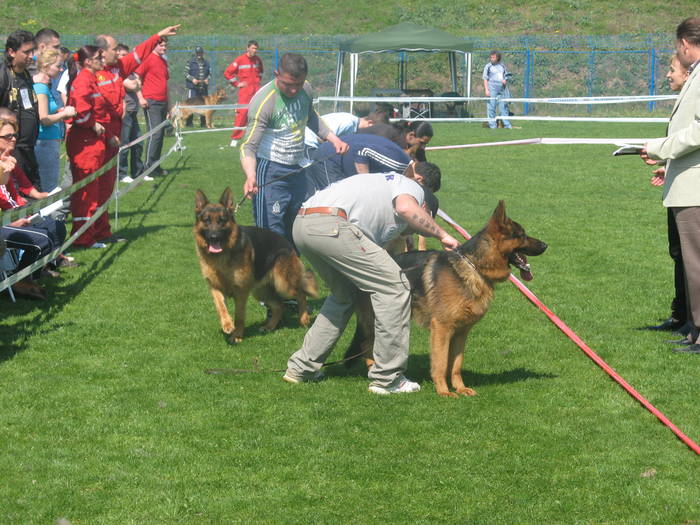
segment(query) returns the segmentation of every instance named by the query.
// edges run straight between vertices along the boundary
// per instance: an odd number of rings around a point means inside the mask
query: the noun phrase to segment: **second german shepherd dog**
[[[284,299],[296,299],[298,303],[300,324],[308,327],[310,319],[307,309],[306,296],[318,297],[318,287],[314,274],[306,269],[291,244],[279,234],[263,228],[239,225],[235,222],[231,189],[226,187],[218,203],[210,203],[201,189],[196,191],[195,206],[196,220],[193,231],[202,274],[209,286],[219,318],[223,333],[230,335],[230,343],[242,342],[244,332],[246,304],[250,293],[270,307],[272,315],[261,330],[273,331],[281,319]],[[230,317],[225,301],[225,297],[233,297],[235,304],[234,321]]]
[[[213,95],[200,96],[196,96],[179,103],[180,112],[178,117],[180,130],[184,127],[184,123],[191,114],[197,114],[205,116],[206,128],[211,129],[214,127],[212,121],[214,109],[199,109],[191,108],[188,106],[211,105],[219,105],[226,97],[226,92],[224,88],[220,88]]]
[[[412,317],[420,325],[430,329],[430,345],[431,375],[437,394],[452,397],[477,395],[474,390],[464,385],[461,371],[468,332],[487,312],[493,296],[494,284],[509,279],[511,265],[519,269],[523,280],[533,279],[526,256],[541,255],[547,247],[545,243],[527,235],[522,226],[506,216],[504,200],[500,202],[483,230],[453,251],[415,251],[400,254],[394,257],[410,282],[412,298]],[[365,297],[358,307],[358,329],[346,356],[355,356],[363,350],[367,364],[371,364],[371,351],[373,343],[374,317],[370,301]],[[455,392],[451,392],[448,386],[448,377]]]

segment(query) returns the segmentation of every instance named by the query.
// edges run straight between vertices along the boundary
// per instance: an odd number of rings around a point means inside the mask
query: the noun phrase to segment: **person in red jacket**
[[[125,94],[123,80],[136,71],[143,61],[141,57],[149,57],[161,40],[161,38],[176,34],[179,25],[167,27],[140,44],[130,53],[123,57],[119,58],[117,52],[117,42],[115,38],[109,35],[98,35],[95,40],[95,45],[101,49],[104,57],[104,69],[96,73],[97,88],[106,103],[97,110],[96,121],[103,125],[111,138],[106,144],[105,163],[113,158],[119,151],[119,140],[122,128],[123,106]],[[98,178],[98,207],[107,202],[114,190],[116,179],[116,165],[105,174]],[[108,213],[104,213],[96,222],[96,238],[102,242],[120,242],[126,239],[112,235]]]
[[[112,138],[113,134],[97,121],[97,115],[106,113],[105,100],[97,88],[96,73],[104,68],[103,52],[95,46],[86,45],[81,47],[74,55],[74,60],[69,73],[69,104],[76,109],[76,115],[69,121],[71,125],[66,138],[66,147],[74,183],[78,182],[99,169],[105,162],[106,142]],[[98,206],[99,198],[99,181],[95,180],[74,193],[70,200],[72,219],[72,235],[93,216]],[[93,223],[75,242],[75,246],[100,248],[106,245],[99,241],[96,223]],[[77,64],[82,68],[77,73]]]
[[[261,59],[257,56],[258,44],[256,40],[250,40],[247,45],[246,53],[235,59],[227,68],[224,73],[224,76],[233,86],[238,88],[238,104],[248,104],[256,92],[260,89],[263,72],[263,65]],[[247,123],[248,108],[236,109],[236,115],[234,127],[241,129],[234,129],[231,138],[231,147],[235,147],[244,134]]]
[[[166,119],[168,111],[168,88],[169,70],[166,56],[167,46],[167,36],[162,36],[151,54],[147,56],[135,72],[142,80],[142,93],[144,100],[141,105],[144,109],[148,131],[154,129]],[[146,149],[144,170],[147,170],[160,159],[165,129],[161,129],[149,138]],[[159,166],[152,171],[156,175],[164,175],[168,173]]]

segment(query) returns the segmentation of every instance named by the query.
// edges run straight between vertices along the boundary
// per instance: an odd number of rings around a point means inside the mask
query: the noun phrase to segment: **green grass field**
[[[245,341],[237,346],[227,345],[196,259],[192,237],[194,192],[199,187],[214,199],[230,184],[239,199],[243,182],[235,151],[227,146],[227,132],[187,135],[184,155],[167,160],[171,175],[140,187],[120,200],[119,232],[130,241],[104,250],[73,251],[82,267],[63,271],[63,279],[48,283],[51,299],[46,304],[0,297],[0,441],[0,522],[4,524],[46,524],[65,517],[72,524],[210,523],[481,523],[700,524],[700,473],[697,456],[601,371],[509,283],[499,285],[491,312],[472,332],[465,358],[465,380],[480,393],[476,398],[444,399],[436,396],[429,375],[428,332],[413,327],[408,376],[423,385],[420,394],[384,397],[370,395],[362,368],[331,368],[326,382],[290,386],[275,372],[207,376],[205,368],[252,368],[255,358],[264,370],[280,369],[305,335],[290,313],[276,333],[260,335],[265,310],[251,300]],[[700,438],[698,357],[671,353],[668,336],[638,329],[668,315],[672,291],[672,263],[667,254],[665,212],[660,203],[660,190],[649,185],[649,170],[635,157],[612,158],[613,146],[551,146],[538,145],[429,152],[429,159],[442,167],[441,207],[473,234],[484,224],[499,199],[505,199],[509,214],[550,246],[544,255],[531,259],[535,278],[529,288],[608,363],[697,443]],[[493,131],[474,125],[437,125],[433,145],[544,137],[653,137],[664,133],[664,125],[524,123],[521,130]],[[331,358],[341,358],[352,331],[351,326]],[[252,223],[247,203],[238,215],[241,223]]]

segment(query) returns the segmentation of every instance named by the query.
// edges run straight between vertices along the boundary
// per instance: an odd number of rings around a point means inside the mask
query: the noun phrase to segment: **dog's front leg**
[[[234,293],[235,310],[234,315],[234,329],[230,341],[233,343],[240,343],[243,339],[245,326],[246,310],[248,295],[248,293],[239,290]]]
[[[449,363],[452,387],[460,394],[467,396],[473,396],[478,393],[474,390],[465,386],[463,380],[461,373],[465,348],[468,333],[469,329],[455,333],[450,342],[449,349]]]
[[[226,334],[231,334],[234,329],[234,325],[225,303],[225,298],[223,294],[220,290],[210,287],[210,291],[218,314],[222,331]]]
[[[448,369],[448,362],[450,341],[454,331],[449,327],[433,318],[430,323],[431,335],[431,376],[433,380],[437,394],[446,397],[458,397],[457,394],[450,392],[446,381]]]

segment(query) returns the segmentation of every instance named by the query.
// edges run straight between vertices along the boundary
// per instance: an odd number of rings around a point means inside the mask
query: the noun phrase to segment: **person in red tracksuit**
[[[257,56],[258,44],[255,40],[248,41],[246,53],[235,59],[227,68],[224,73],[224,77],[235,87],[238,87],[238,104],[248,104],[256,92],[260,89],[263,72],[263,65],[261,59]],[[231,147],[235,147],[244,134],[247,123],[248,108],[237,109],[234,127],[241,128],[233,130],[231,143]]]
[[[81,47],[74,55],[74,60],[69,73],[69,105],[76,108],[76,115],[69,120],[70,126],[66,139],[66,147],[74,183],[78,182],[97,170],[103,165],[105,160],[106,142],[112,137],[96,119],[98,113],[106,113],[104,97],[99,93],[96,80],[96,72],[103,70],[104,60],[101,50],[94,46],[87,45]],[[99,182],[95,180],[71,195],[70,204],[72,219],[72,235],[93,216],[98,206]],[[104,247],[105,243],[100,243],[95,222],[73,243],[81,247]],[[82,68],[76,73],[78,64]]]
[[[110,137],[106,144],[105,163],[117,155],[119,150],[119,138],[121,134],[123,111],[123,103],[125,95],[123,80],[133,73],[139,67],[143,60],[151,54],[163,36],[175,35],[180,25],[167,27],[137,46],[132,52],[121,58],[117,57],[117,42],[111,35],[99,35],[94,42],[102,51],[106,67],[96,73],[97,89],[104,99],[104,104],[97,108],[96,119],[105,129]],[[111,196],[115,186],[117,166],[98,178],[98,207],[107,202]],[[104,242],[120,242],[126,239],[112,235],[108,213],[104,213],[95,223],[97,240]]]

